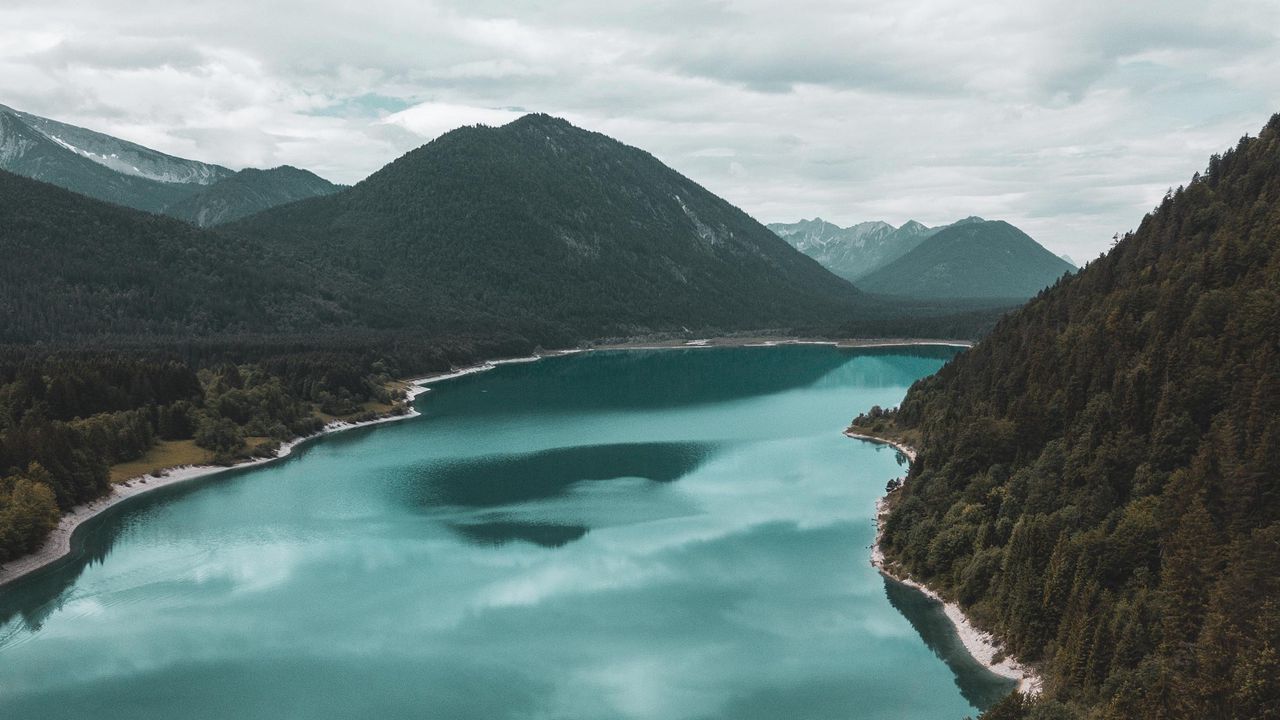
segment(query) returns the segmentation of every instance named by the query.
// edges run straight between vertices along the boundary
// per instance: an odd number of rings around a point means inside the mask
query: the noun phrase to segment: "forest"
[[[1174,191],[1108,254],[999,321],[989,336],[933,376],[915,383],[897,411],[859,416],[854,427],[911,441],[920,453],[905,483],[893,492],[882,544],[896,571],[923,581],[959,603],[977,623],[1003,639],[1007,651],[1043,670],[1047,688],[1039,699],[1015,694],[983,715],[989,720],[1084,718],[1280,718],[1280,336],[1280,114],[1256,136],[1211,159],[1205,172]]]
[[[529,353],[533,348],[523,342],[499,339],[440,342],[429,344],[373,342],[359,338],[228,338],[170,345],[152,340],[94,350],[21,347],[0,348],[0,564],[37,549],[63,512],[109,491],[111,466],[139,459],[160,443],[184,442],[201,450],[212,464],[230,464],[247,458],[273,456],[280,442],[316,433],[332,418],[358,422],[379,415],[405,413],[403,394],[392,381],[407,376],[444,370],[485,357]]]

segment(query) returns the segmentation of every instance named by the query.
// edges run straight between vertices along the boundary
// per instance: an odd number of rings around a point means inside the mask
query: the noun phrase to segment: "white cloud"
[[[467,125],[476,125],[501,126],[514,120],[525,114],[518,110],[486,108],[447,103],[425,102],[402,111],[391,114],[380,122],[402,127],[423,138],[430,139],[438,136],[452,129]]]
[[[1134,227],[1167,187],[1183,183],[1210,155],[1260,127],[1280,105],[1280,6],[1272,0],[1168,1],[1035,0],[981,3],[929,0],[907,5],[855,0],[660,0],[600,4],[589,0],[526,4],[484,0],[381,0],[354,4],[337,0],[264,4],[242,0],[196,0],[179,4],[154,0],[6,0],[0,17],[0,103],[99,129],[173,153],[234,166],[294,163],[341,182],[355,182],[390,160],[458,124],[507,122],[523,109],[557,114],[645,149],[765,222],[817,215],[845,224],[868,219],[938,223],[971,214],[1010,219],[1055,250],[1083,260],[1104,249],[1113,233]]]

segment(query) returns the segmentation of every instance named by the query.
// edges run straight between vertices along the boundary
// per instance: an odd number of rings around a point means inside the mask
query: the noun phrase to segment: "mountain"
[[[862,278],[857,284],[860,289],[872,293],[920,298],[1029,298],[1075,268],[1041,246],[1020,230],[1006,222],[969,218],[940,230],[897,259]]]
[[[0,169],[52,183],[90,197],[138,209],[157,212],[193,191],[198,185],[185,182],[172,182],[160,179],[184,177],[211,182],[232,174],[231,170],[175,158],[106,136],[33,116],[0,106]],[[74,145],[72,140],[86,146]]]
[[[987,718],[1275,718],[1280,696],[1280,316],[1280,122],[1277,114],[1258,135],[1211,159],[1206,172],[1172,193],[1111,251],[1001,320],[991,334],[932,376],[914,385],[884,431],[914,442],[920,454],[901,490],[892,493],[883,546],[896,567],[960,603],[978,624],[996,633],[1010,653],[1040,666],[1046,679],[1046,697],[1032,703],[1016,695],[987,713]]]
[[[263,210],[307,198],[331,194],[342,188],[308,171],[288,166],[282,166],[270,170],[245,169],[164,207],[164,214],[179,218],[201,227],[206,227],[234,221]]]
[[[124,175],[170,184],[210,185],[231,175],[232,171],[224,167],[171,156],[118,138],[17,110],[0,105],[0,113],[6,114],[53,142],[79,156]]]
[[[863,295],[744,214],[642,151],[546,116],[529,116],[503,127],[458,129],[400,158],[355,187],[279,206],[212,230],[102,202],[8,173],[2,174],[0,204],[0,343],[60,342],[149,345],[161,342],[242,343],[247,338],[307,337],[308,347],[327,347],[372,333],[380,342],[408,338],[428,348],[565,346],[596,338],[770,330],[809,334],[971,337],[989,328],[1004,308],[982,303],[884,301]],[[280,169],[223,180],[233,188],[273,177],[302,178],[313,188],[330,189],[301,171]],[[203,197],[216,197],[220,183],[205,188]]]
[[[98,201],[48,184],[0,171],[0,304],[0,344],[88,338],[163,336],[191,338],[244,333],[312,333],[334,328],[359,326],[378,313],[369,308],[380,300],[375,288],[287,248],[274,248],[251,239],[218,236],[179,221]],[[320,288],[317,277],[326,278],[326,286]]]
[[[406,155],[353,188],[262,212],[215,234],[184,223],[107,204],[7,173],[0,177],[0,251],[7,260],[0,272],[0,341],[15,342],[94,337],[202,337],[253,334],[394,332],[404,328],[425,337],[521,337],[544,343],[570,343],[589,338],[663,331],[832,327],[854,316],[861,294],[740,212],[640,151],[545,116],[532,116],[502,128],[464,128]]]
[[[1071,266],[1078,269],[1078,265],[1069,255],[1064,253],[1059,255],[1058,257]]]
[[[662,164],[648,153],[545,115],[528,115],[502,127],[463,127],[410,152],[346,191],[277,208],[228,226],[225,232],[298,250],[352,272],[383,289],[396,305],[422,313],[417,319],[438,333],[513,331],[553,338],[616,336],[687,329],[817,328],[851,317],[861,300],[860,293],[733,206]]]
[[[775,223],[767,226],[777,235],[839,276],[855,282],[860,278],[908,252],[935,231],[915,221],[909,221],[899,228],[881,221],[863,222],[844,229],[818,218],[792,223]]]
[[[225,167],[171,156],[121,139],[0,105],[0,169],[53,184],[87,196],[140,210],[167,214],[203,226],[228,222],[274,206],[336,191],[338,187],[304,170],[285,166],[269,170],[243,170],[238,173]]]

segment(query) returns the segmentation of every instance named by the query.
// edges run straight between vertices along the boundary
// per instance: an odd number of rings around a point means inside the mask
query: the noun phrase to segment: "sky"
[[[1071,0],[863,2],[859,0],[581,0],[506,2],[487,0],[182,0],[4,0],[0,7],[0,103],[124,138],[168,153],[234,167],[299,165],[337,182],[355,183],[394,158],[464,123],[502,124],[527,112],[546,112],[639,146],[765,223],[819,217],[844,225],[870,220],[940,224],[971,215],[1010,221],[1050,248],[1084,263],[1107,249],[1114,234],[1133,229],[1160,198],[1280,110],[1280,0]]]

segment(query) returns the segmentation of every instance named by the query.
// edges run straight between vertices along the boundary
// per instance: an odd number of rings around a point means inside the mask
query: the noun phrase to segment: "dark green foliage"
[[[32,464],[21,473],[0,478],[0,563],[36,550],[50,531],[57,525],[60,515],[53,491],[50,487],[48,474],[39,464]]]
[[[902,569],[958,599],[976,619],[1005,640],[1008,650],[1045,668],[1051,703],[1009,699],[986,717],[1029,718],[1060,711],[1102,718],[1260,718],[1280,714],[1280,601],[1280,280],[1280,115],[1260,133],[1211,161],[1208,172],[1175,191],[1108,254],[1000,321],[988,338],[912,389],[891,421],[895,428],[921,434],[920,455],[886,525],[885,547]]]
[[[402,414],[405,407],[382,384],[402,372],[393,353],[303,350],[288,356],[265,355],[259,361],[235,365],[217,359],[225,350],[206,353],[189,347],[190,363],[153,353],[133,354],[121,350],[49,354],[28,348],[0,350],[0,479],[0,563],[35,549],[51,527],[47,512],[51,507],[55,524],[59,513],[107,492],[109,465],[140,458],[159,440],[191,439],[214,454],[214,462],[229,463],[253,456],[270,458],[281,441],[321,431],[325,422],[317,413],[330,398],[341,398],[346,404],[329,408],[350,420],[369,419],[376,413],[363,409],[366,402],[377,401]],[[241,346],[237,352],[247,356],[273,352],[275,346]],[[403,372],[441,368],[408,364]],[[248,445],[245,438],[265,438]]]
[[[1004,221],[975,220],[956,223],[940,230],[892,262],[860,278],[856,283],[859,288],[870,293],[918,298],[985,298],[1010,299],[1010,304],[1035,295],[1075,268],[1053,254],[1017,228]]]
[[[325,279],[357,296],[370,289],[362,283],[344,286],[341,274],[315,268],[304,256],[286,249],[276,251],[253,241],[219,237],[177,221],[94,201],[52,186],[0,171],[0,267],[0,342],[21,343],[60,339],[85,341],[90,338],[156,336],[184,337],[251,332],[319,332],[353,323],[353,310],[344,307],[319,281]],[[375,300],[359,302],[363,310],[377,304]]]

